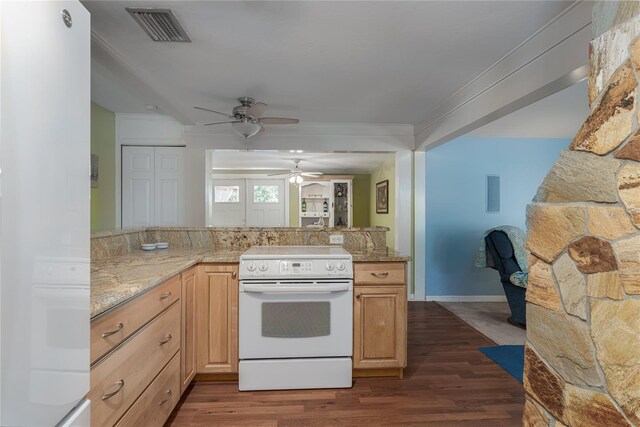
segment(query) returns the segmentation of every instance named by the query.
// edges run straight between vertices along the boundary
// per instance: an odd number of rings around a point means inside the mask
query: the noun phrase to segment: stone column
[[[529,283],[527,294],[527,335],[524,383],[526,398],[523,422],[524,426],[640,426],[640,138],[637,95],[640,72],[640,8],[637,2],[599,2],[594,7],[594,28],[597,36],[589,45],[590,59],[589,98],[592,111],[568,149],[560,157],[544,180],[527,212],[528,230],[527,246],[531,253]]]

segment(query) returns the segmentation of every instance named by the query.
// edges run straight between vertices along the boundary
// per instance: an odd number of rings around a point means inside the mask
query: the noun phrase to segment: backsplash
[[[283,228],[232,228],[151,227],[93,233],[91,240],[91,260],[128,254],[141,249],[141,244],[147,242],[169,242],[170,248],[199,249],[233,249],[240,250],[249,248],[256,245],[329,245],[329,235],[334,234],[343,234],[344,242],[341,246],[348,251],[358,251],[382,249],[386,248],[386,227],[372,227],[333,229]]]

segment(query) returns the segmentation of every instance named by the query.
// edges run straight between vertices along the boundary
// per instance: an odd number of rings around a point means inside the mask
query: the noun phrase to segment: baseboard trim
[[[426,296],[424,301],[447,302],[506,302],[506,295],[441,295],[439,296]]]

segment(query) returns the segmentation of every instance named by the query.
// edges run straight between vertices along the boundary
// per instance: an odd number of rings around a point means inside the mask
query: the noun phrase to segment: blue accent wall
[[[563,149],[567,148],[571,141],[566,139],[492,138],[461,137],[426,153],[426,297],[451,295],[460,296],[489,295],[504,295],[497,271],[474,267],[475,257],[483,232],[487,229],[501,225],[515,225],[525,230],[526,208],[533,198],[540,184]],[[501,209],[499,213],[486,213],[486,175],[499,175],[501,179]]]

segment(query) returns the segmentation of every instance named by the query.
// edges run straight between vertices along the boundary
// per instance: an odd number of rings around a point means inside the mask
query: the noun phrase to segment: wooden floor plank
[[[356,378],[352,389],[239,392],[236,383],[211,383],[199,382],[191,385],[165,425],[175,427],[198,426],[318,426],[349,425],[358,426],[385,425],[458,427],[463,426],[521,426],[524,395],[522,385],[483,355],[477,348],[495,344],[437,304],[430,302],[410,302],[408,313],[408,364],[404,379],[384,378]]]

